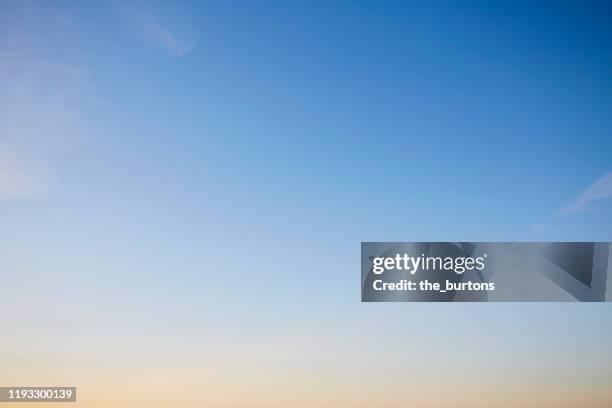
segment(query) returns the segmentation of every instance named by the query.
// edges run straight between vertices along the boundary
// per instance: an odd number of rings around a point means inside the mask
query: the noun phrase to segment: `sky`
[[[372,407],[468,407],[488,406],[537,407],[610,406],[612,311],[607,304],[360,304],[360,241],[612,241],[612,6],[604,1],[568,2],[404,2],[386,1],[233,2],[1,1],[0,11],[0,319],[7,325],[0,340],[0,385],[77,385],[81,407]]]

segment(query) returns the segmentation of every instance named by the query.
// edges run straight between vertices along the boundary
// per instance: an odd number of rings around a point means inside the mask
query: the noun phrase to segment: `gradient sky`
[[[603,407],[612,405],[612,311],[608,304],[360,304],[360,241],[612,241],[612,7],[609,2],[349,2],[146,2],[0,1],[0,275],[0,385],[77,385],[82,407],[407,407],[526,407]]]

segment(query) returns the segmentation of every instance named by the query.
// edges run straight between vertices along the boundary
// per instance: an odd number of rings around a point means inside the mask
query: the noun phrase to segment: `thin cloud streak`
[[[586,209],[588,205],[597,200],[609,198],[612,198],[612,172],[609,172],[590,185],[569,205],[560,211],[559,215],[566,215]]]
[[[195,49],[195,45],[190,43],[181,44],[173,34],[165,27],[156,21],[153,20],[148,22],[143,28],[150,35],[164,48],[172,55],[176,57],[180,57],[187,54]]]
[[[544,232],[548,230],[549,228],[547,225],[539,223],[534,223],[529,226],[529,229],[534,232]]]
[[[186,36],[181,36],[176,32],[160,22],[158,17],[151,11],[143,7],[138,7],[134,5],[119,4],[115,5],[119,13],[128,24],[139,36],[161,48],[174,57],[181,57],[193,51],[197,46],[197,40],[184,38]]]

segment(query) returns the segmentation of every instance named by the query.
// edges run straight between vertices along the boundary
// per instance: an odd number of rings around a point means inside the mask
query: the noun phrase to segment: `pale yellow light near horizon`
[[[13,362],[3,366],[0,383],[15,385],[73,385],[78,387],[78,403],[52,404],[60,408],[80,407],[149,408],[175,407],[262,408],[311,407],[322,408],[399,408],[408,407],[441,408],[572,408],[576,407],[607,408],[612,402],[612,391],[604,378],[582,379],[578,382],[570,377],[551,374],[545,377],[531,375],[526,365],[524,375],[489,375],[485,372],[470,372],[451,367],[446,367],[432,357],[432,363],[440,370],[412,371],[410,367],[385,369],[383,361],[380,366],[360,369],[328,361],[316,361],[308,368],[301,368],[270,358],[269,363],[241,365],[239,361],[230,357],[194,362],[151,361],[147,364],[132,364],[128,356],[118,355],[106,362],[92,358],[89,362],[84,360],[62,369],[43,359],[23,365]],[[25,404],[2,404],[23,408]]]

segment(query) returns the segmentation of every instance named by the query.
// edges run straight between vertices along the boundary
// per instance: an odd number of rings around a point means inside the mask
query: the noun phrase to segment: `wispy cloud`
[[[32,165],[14,155],[0,154],[0,200],[3,200],[22,197],[28,197],[47,194],[54,189],[56,182],[55,174],[47,169],[40,169],[36,165]]]
[[[172,27],[167,23],[163,23],[158,16],[154,14],[150,7],[140,6],[133,4],[118,3],[116,7],[119,13],[129,25],[134,32],[145,40],[152,43],[161,48],[174,57],[181,57],[193,51],[197,46],[197,37],[189,27],[181,26]]]
[[[529,229],[534,232],[543,232],[548,230],[549,228],[547,225],[539,223],[534,223],[529,226]]]
[[[195,49],[195,44],[191,43],[183,43],[176,38],[174,34],[165,27],[155,20],[151,20],[142,28],[173,56],[178,57],[185,55]]]
[[[75,139],[80,139],[87,131],[79,109],[80,96],[87,80],[86,62],[76,43],[70,39],[75,37],[70,18],[43,4],[34,5],[28,2],[4,2],[0,8],[0,128],[0,200],[44,194],[52,192],[57,183],[53,165],[72,144]]]
[[[586,188],[584,190],[573,202],[560,211],[559,215],[565,215],[583,210],[588,207],[588,205],[597,200],[609,198],[612,198],[612,172],[609,172],[593,183]]]

